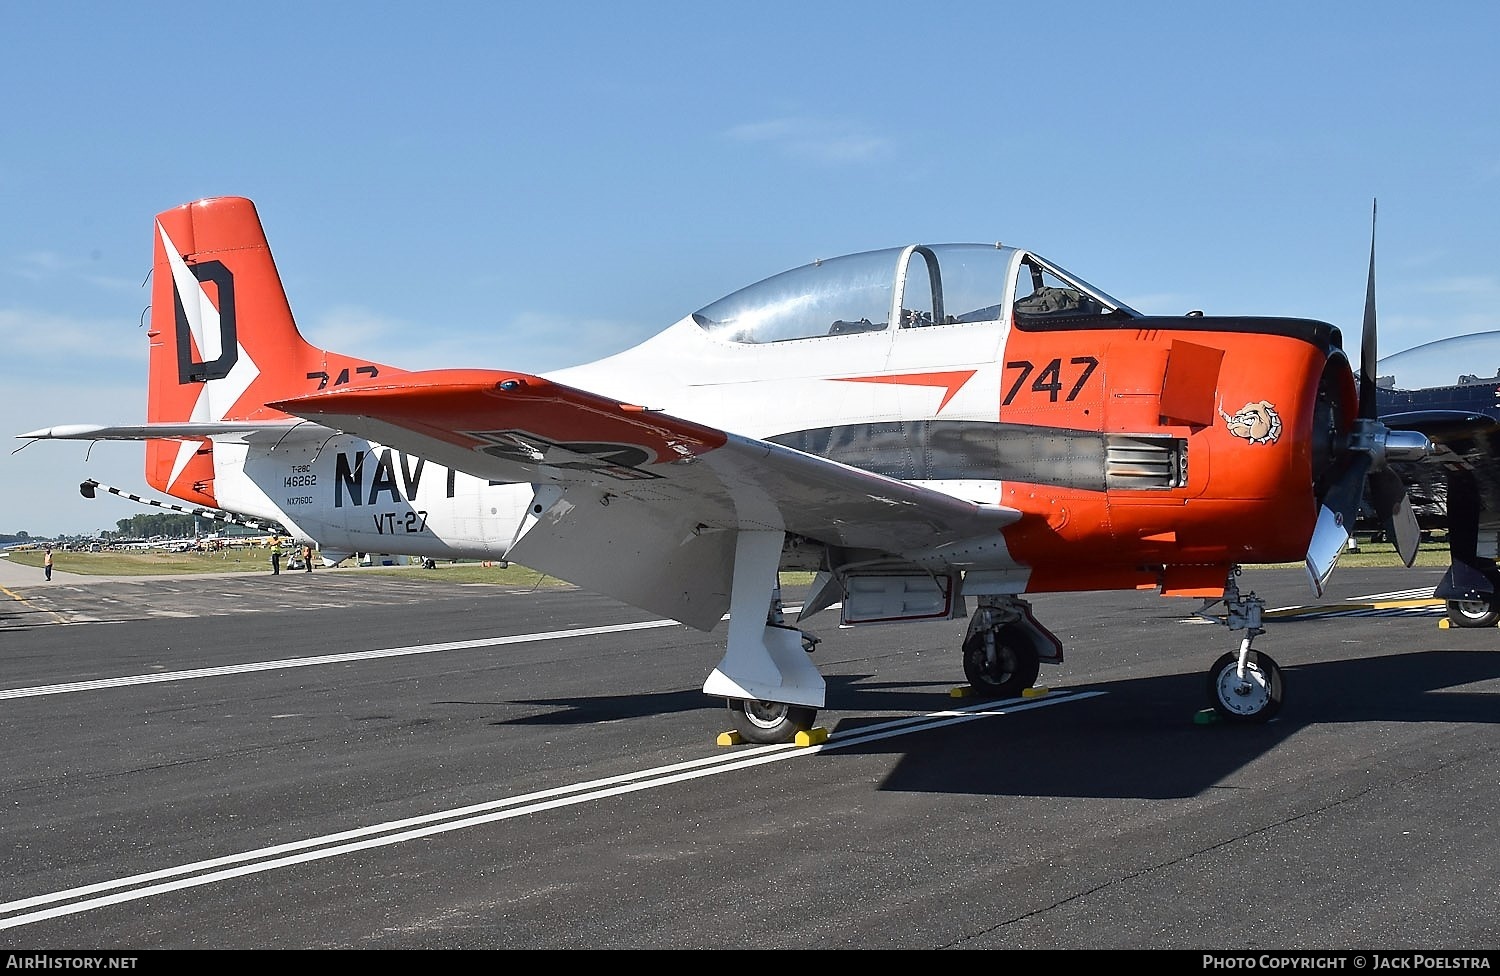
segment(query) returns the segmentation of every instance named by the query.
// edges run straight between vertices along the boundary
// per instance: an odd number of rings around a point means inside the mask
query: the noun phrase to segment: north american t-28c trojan
[[[969,619],[959,655],[972,692],[993,700],[1015,697],[1035,684],[1041,663],[1062,661],[1062,643],[1035,618],[1025,594],[1140,589],[1224,604],[1221,622],[1245,635],[1208,670],[1209,701],[1228,721],[1267,721],[1282,707],[1282,670],[1254,646],[1264,602],[1235,583],[1241,565],[1305,560],[1313,589],[1321,594],[1367,493],[1410,566],[1419,530],[1390,459],[1423,457],[1431,448],[1422,433],[1389,431],[1375,416],[1374,240],[1358,375],[1333,324],[1297,318],[1144,315],[1035,252],[1000,244],[913,245],[825,259],[773,276],[705,306],[630,350],[541,376],[490,367],[411,371],[315,348],[299,334],[254,204],[226,196],[184,204],[156,216],[146,424],[57,427],[20,435],[31,439],[144,439],[148,483],[185,503],[277,522],[333,559],[360,551],[513,561],[708,632],[728,617],[725,653],[702,690],[724,699],[743,742],[791,742],[825,706],[825,681],[808,654],[818,641],[797,624],[837,604],[844,625]],[[814,583],[794,623],[780,602],[781,571],[813,571]]]

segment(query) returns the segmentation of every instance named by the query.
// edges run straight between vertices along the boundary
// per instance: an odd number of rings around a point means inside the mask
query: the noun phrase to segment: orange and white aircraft
[[[490,368],[411,371],[315,348],[299,334],[254,205],[241,197],[199,199],[156,217],[147,424],[55,427],[20,435],[32,439],[144,439],[148,483],[184,502],[278,523],[333,558],[357,552],[511,560],[708,632],[728,616],[726,651],[702,689],[725,700],[744,741],[782,742],[811,727],[825,700],[825,682],[807,654],[818,641],[782,614],[779,572],[815,571],[815,584],[797,620],[838,605],[845,625],[969,619],[961,650],[963,673],[977,695],[1018,696],[1064,648],[1033,615],[1026,593],[1136,589],[1204,599],[1203,614],[1246,634],[1207,674],[1211,705],[1230,721],[1266,721],[1279,710],[1285,689],[1277,663],[1254,647],[1264,603],[1235,585],[1240,565],[1304,560],[1319,594],[1348,538],[1367,485],[1409,566],[1418,537],[1409,502],[1386,460],[1423,457],[1431,447],[1421,433],[1390,431],[1375,418],[1372,243],[1361,374],[1354,374],[1335,326],[1309,319],[1143,315],[1037,253],[998,244],[913,245],[825,259],[754,284],[693,312],[634,349],[544,376]]]

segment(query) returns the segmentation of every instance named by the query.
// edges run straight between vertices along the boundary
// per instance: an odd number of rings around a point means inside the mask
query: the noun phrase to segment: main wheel
[[[779,744],[793,741],[797,733],[812,728],[817,714],[817,708],[770,701],[729,699],[727,705],[734,727],[744,741],[759,744]]]
[[[1227,653],[1218,659],[1208,673],[1208,691],[1213,707],[1224,719],[1234,722],[1267,722],[1281,709],[1284,691],[1281,669],[1268,655],[1252,650],[1248,655],[1243,680],[1238,674],[1239,653]]]
[[[1447,602],[1447,615],[1450,622],[1456,627],[1471,628],[1484,628],[1493,627],[1500,623],[1500,613],[1486,600],[1461,601],[1451,600]]]
[[[977,694],[989,698],[1010,698],[1033,686],[1039,673],[1040,662],[1037,653],[1020,629],[1010,626],[1003,626],[995,630],[995,656],[992,662],[986,652],[985,631],[978,630],[966,640],[962,648],[964,673],[970,685]]]

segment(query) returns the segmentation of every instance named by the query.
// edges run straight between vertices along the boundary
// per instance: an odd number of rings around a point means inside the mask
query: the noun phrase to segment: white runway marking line
[[[374,659],[577,637],[683,625],[674,620],[659,619],[633,623],[501,637],[392,648],[206,668],[11,689],[0,689],[0,700],[85,691],[145,684],[178,681],[286,668],[305,667]],[[801,607],[785,607],[785,613],[793,613]],[[726,613],[720,620],[729,619]]]
[[[671,620],[652,620],[642,622],[440,643],[399,647],[197,669],[0,690],[0,700],[67,693],[136,685],[187,680],[260,671],[315,666],[356,661],[588,636],[683,625]]]
[[[760,747],[518,796],[279,845],[0,904],[0,915],[48,905],[56,907],[0,919],[0,930],[202,885],[518,817],[775,762],[801,758],[910,733],[1102,696],[1106,693],[1054,691],[1039,699],[994,701],[881,723],[812,746],[777,745]]]

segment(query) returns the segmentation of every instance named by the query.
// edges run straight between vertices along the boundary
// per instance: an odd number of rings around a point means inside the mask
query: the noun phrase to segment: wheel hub
[[[1217,684],[1220,700],[1227,709],[1237,714],[1252,715],[1266,707],[1271,698],[1268,678],[1256,665],[1247,663],[1242,679],[1236,666],[1229,666],[1222,671]]]
[[[773,728],[785,719],[788,713],[789,706],[783,703],[776,703],[761,701],[754,701],[745,703],[744,711],[746,718],[757,726],[768,729]]]

